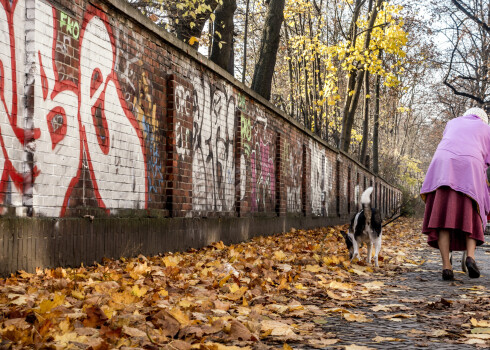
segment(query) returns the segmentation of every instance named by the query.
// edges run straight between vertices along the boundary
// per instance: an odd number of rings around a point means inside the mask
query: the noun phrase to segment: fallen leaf
[[[399,341],[403,341],[402,339],[390,337],[386,337],[376,336],[377,337],[373,338],[373,341],[378,342],[388,342]]]
[[[270,335],[273,336],[294,336],[296,335],[292,328],[292,327],[287,324],[278,321],[270,320],[263,320],[265,321],[261,321],[261,332],[266,332],[270,331]]]
[[[319,339],[312,339],[308,341],[308,345],[312,346],[314,348],[320,349],[329,346],[333,345],[339,342],[341,340],[337,339],[327,339],[321,338]]]
[[[353,344],[345,346],[345,350],[376,350],[376,349],[364,346],[360,346]]]
[[[472,326],[477,327],[490,327],[490,321],[484,320],[478,320],[474,318],[471,318],[470,321],[472,325]]]
[[[347,321],[352,322],[372,322],[372,320],[367,318],[365,315],[361,314],[349,313],[345,313],[347,314],[343,314],[343,316]]]
[[[476,334],[490,334],[490,328],[475,328],[471,330],[471,333]]]
[[[355,297],[346,295],[347,296],[341,296],[333,292],[334,291],[327,290],[327,295],[331,298],[337,300],[344,301],[348,301],[353,299]]]
[[[248,328],[246,327],[240,322],[236,320],[232,320],[231,322],[229,336],[231,339],[236,340],[248,341],[252,339],[252,335]]]
[[[147,335],[146,333],[142,331],[137,328],[124,326],[122,328],[122,333],[123,333],[131,337],[146,337]]]

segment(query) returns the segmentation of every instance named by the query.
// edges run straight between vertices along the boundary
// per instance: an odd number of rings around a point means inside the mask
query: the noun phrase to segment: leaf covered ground
[[[32,274],[22,272],[0,280],[0,332],[2,348],[98,349],[125,348],[180,350],[255,350],[303,348],[369,349],[381,344],[410,342],[424,347],[436,342],[482,347],[490,345],[490,301],[486,285],[464,283],[465,275],[451,283],[441,281],[435,251],[427,251],[425,241],[420,233],[421,221],[401,218],[384,228],[379,269],[362,262],[350,263],[340,230],[347,227],[341,226],[311,230],[293,230],[284,234],[256,238],[248,242],[227,246],[220,241],[200,250],[131,259],[107,260],[102,264],[90,267],[45,269]],[[439,283],[442,288],[451,288],[453,299],[446,298],[438,288]],[[364,248],[360,257],[367,256]]]

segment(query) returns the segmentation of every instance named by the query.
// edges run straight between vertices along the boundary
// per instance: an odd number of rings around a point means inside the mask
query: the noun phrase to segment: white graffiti
[[[333,167],[327,156],[326,150],[318,143],[310,139],[309,143],[311,152],[311,206],[313,215],[322,216],[329,216],[330,195],[333,185],[332,181],[333,173]]]
[[[175,106],[177,113],[185,115],[189,115],[190,114],[188,101],[191,97],[191,92],[187,89],[186,89],[181,85],[177,85],[175,88],[174,92],[175,96]]]
[[[79,82],[78,86],[61,81],[55,66],[52,47],[56,47],[55,12],[51,6],[43,2],[36,2],[35,26],[36,30],[35,51],[29,56],[35,69],[34,78],[34,100],[35,112],[33,118],[34,127],[40,132],[35,144],[34,160],[37,177],[34,181],[33,198],[34,207],[38,215],[55,216],[64,215],[72,189],[77,184],[82,166],[81,162],[83,151],[86,155],[96,198],[99,206],[109,211],[114,211],[120,208],[145,208],[147,203],[146,168],[141,132],[135,119],[124,103],[114,71],[115,55],[115,48],[111,40],[110,29],[102,18],[106,15],[96,10],[88,11],[80,39],[80,53]]]
[[[194,78],[193,83],[194,88],[193,115],[194,124],[193,131],[193,208],[195,212],[203,214],[213,211],[228,212],[234,210],[235,194],[234,134],[235,126],[235,99],[232,94],[230,87],[222,91],[211,85],[205,76]]]
[[[287,204],[287,212],[293,213],[297,213],[301,212],[301,202],[302,204],[301,196],[302,174],[302,145],[298,142],[295,144],[290,143],[286,140],[284,143],[284,147],[283,158],[287,180],[286,192]]]

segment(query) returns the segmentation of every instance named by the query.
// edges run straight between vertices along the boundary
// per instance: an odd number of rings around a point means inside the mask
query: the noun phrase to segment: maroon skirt
[[[477,245],[483,244],[484,240],[484,232],[481,218],[478,212],[476,202],[466,195],[460,192],[454,190],[447,186],[443,186],[434,191],[426,194],[426,204],[422,232],[428,236],[427,242],[431,247],[438,248],[438,230],[443,229],[447,229],[450,233],[450,251],[461,251],[466,250],[466,239],[467,235],[477,241]]]

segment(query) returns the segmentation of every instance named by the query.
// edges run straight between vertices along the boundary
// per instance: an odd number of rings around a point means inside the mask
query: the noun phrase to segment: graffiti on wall
[[[224,87],[219,87],[210,83],[205,75],[193,78],[193,144],[192,148],[193,152],[192,176],[193,180],[193,208],[195,212],[205,213],[212,211],[228,212],[234,210],[235,196],[234,134],[235,126],[235,113],[236,103],[230,86]]]
[[[153,87],[150,79],[147,77],[146,72],[142,72],[139,80],[137,84],[138,88],[138,95],[134,96],[133,105],[133,112],[139,124],[143,131],[143,137],[145,142],[146,154],[147,180],[148,202],[160,200],[152,197],[160,193],[164,183],[164,175],[162,167],[162,157],[161,146],[162,142],[159,130],[161,131],[160,120],[157,116],[157,104],[154,100],[152,92]]]
[[[25,84],[24,53],[25,42],[23,30],[25,21],[25,3],[12,3],[7,0],[0,0],[0,126],[1,130],[0,141],[2,152],[0,152],[0,171],[1,175],[0,190],[0,200],[3,205],[22,205],[22,197],[24,174],[22,166],[22,160],[24,147],[33,137],[39,137],[39,130],[33,129],[27,132],[23,128],[23,119],[24,109],[22,99]]]
[[[301,197],[302,171],[303,164],[302,155],[302,146],[299,141],[293,142],[286,140],[284,143],[282,158],[284,166],[284,173],[286,182],[287,200],[287,212],[293,213],[297,213],[301,212]]]
[[[125,26],[120,26],[118,30],[114,30],[114,37],[117,44],[116,49],[115,68],[119,82],[120,82],[121,94],[127,107],[135,116],[143,135],[146,154],[148,204],[150,207],[156,202],[161,202],[161,196],[164,191],[163,151],[162,120],[159,116],[161,112],[155,97],[153,82],[148,76],[147,72],[143,68],[144,65],[142,55],[144,44],[141,35],[129,35]],[[131,49],[130,43],[134,43],[138,49],[137,50]]]
[[[187,88],[177,83],[174,89],[175,107],[177,113],[182,121],[178,121],[175,126],[176,144],[176,150],[180,160],[185,161],[189,161],[192,153],[192,136],[191,129],[185,126],[185,122],[192,117],[193,113],[192,108],[192,92]]]
[[[246,106],[243,102],[240,109],[240,114],[242,150],[240,164],[241,196],[243,200],[249,192],[250,196],[251,212],[258,212],[275,211],[275,193],[276,189],[275,176],[275,155],[276,151],[275,138],[275,133],[267,127],[267,119],[264,112],[255,105]]]
[[[311,206],[313,215],[321,216],[325,216],[329,214],[330,191],[332,190],[332,166],[328,159],[324,148],[312,140],[310,140],[311,160]]]
[[[24,178],[30,180],[33,186],[33,204],[39,215],[64,216],[74,186],[78,183],[82,169],[82,160],[85,155],[95,196],[99,207],[108,210],[123,208],[145,208],[147,201],[147,184],[144,142],[142,132],[134,115],[126,106],[114,69],[115,61],[115,44],[113,35],[105,14],[90,6],[86,9],[82,26],[62,12],[43,2],[35,2],[35,17],[27,20],[34,21],[35,37],[31,51],[27,53],[29,67],[26,84],[32,93],[34,106],[28,130],[19,129],[23,80],[22,65],[26,40],[33,39],[24,35],[25,5],[23,1],[0,1],[0,45],[1,52],[7,53],[8,57],[0,56],[0,94],[2,101],[0,105],[1,143],[4,150],[0,165],[2,171],[1,188],[3,196],[7,182],[13,181],[21,195]],[[56,49],[69,42],[66,38],[60,43],[60,28],[71,35],[71,39],[78,41],[78,57],[71,62],[79,65],[69,74],[59,75]],[[26,173],[22,166],[22,155],[25,147],[33,153],[33,165]],[[77,80],[72,78],[78,72]]]

